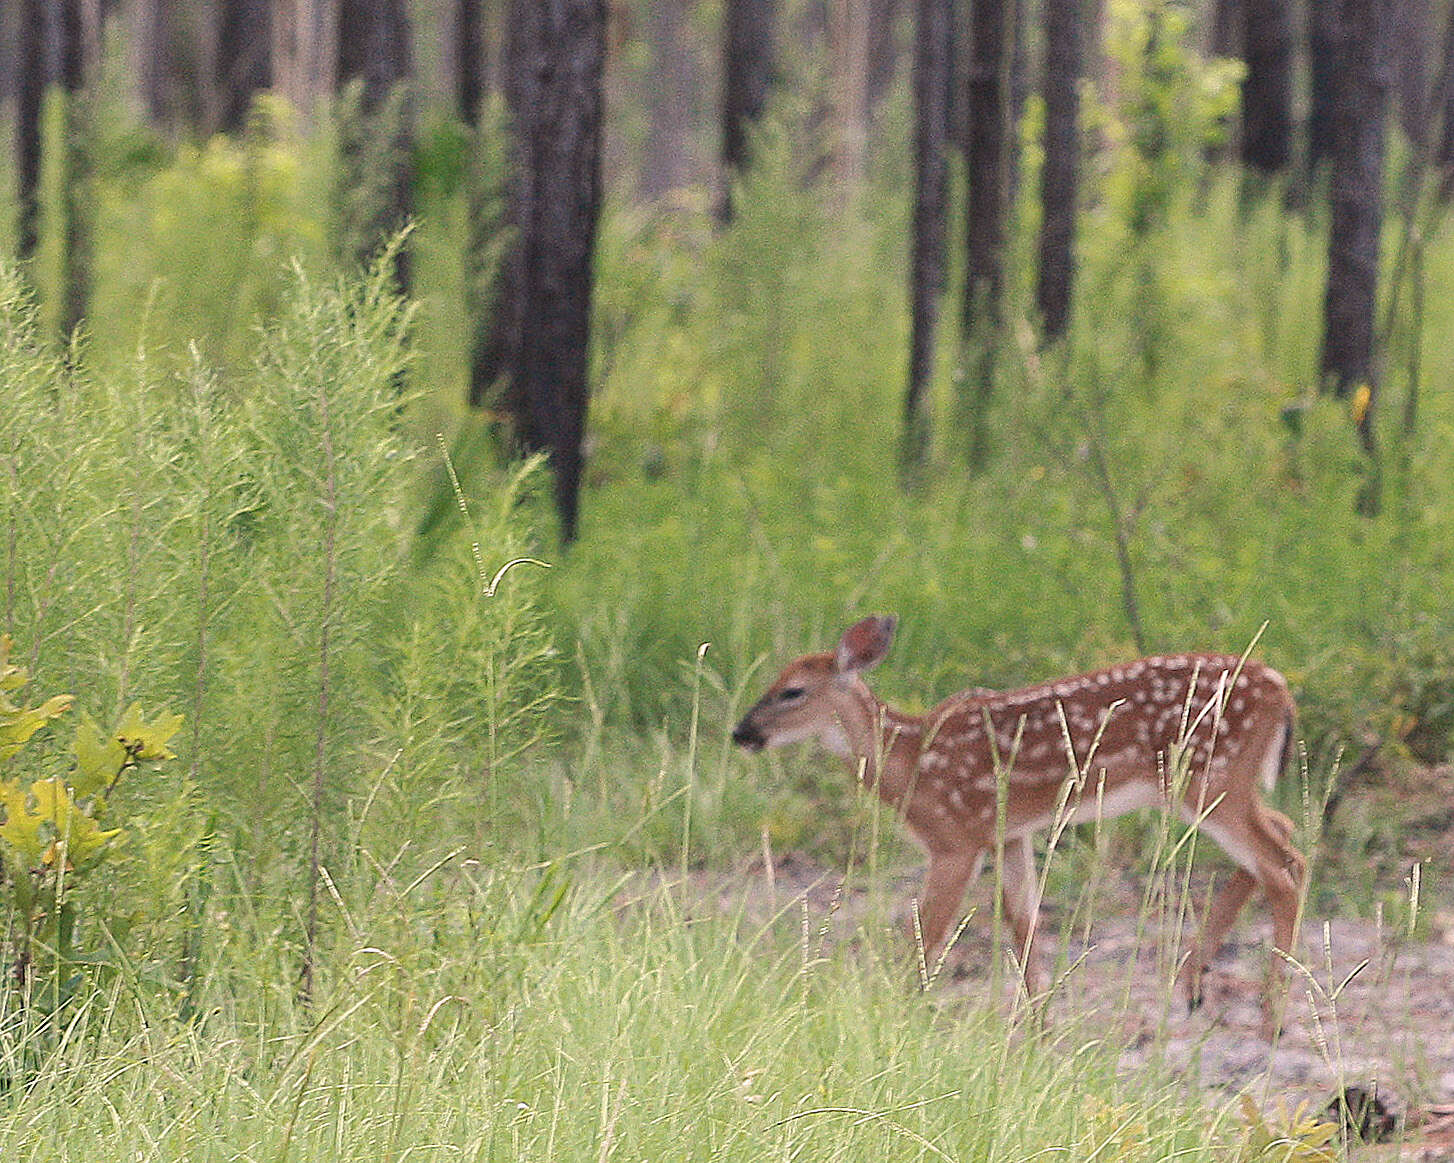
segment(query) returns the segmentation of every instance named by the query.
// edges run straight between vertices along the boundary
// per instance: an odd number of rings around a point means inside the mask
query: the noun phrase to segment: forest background
[[[1020,1036],[1020,1011],[982,983],[933,1003],[904,994],[897,873],[915,858],[837,766],[807,751],[747,760],[726,733],[776,665],[873,610],[899,614],[900,638],[875,686],[917,708],[968,685],[1012,687],[1161,650],[1252,648],[1288,676],[1300,708],[1299,759],[1278,797],[1316,858],[1308,915],[1365,918],[1426,940],[1447,908],[1454,689],[1450,239],[1454,25],[1440,0],[1187,0],[839,0],[493,3],[435,0],[6,0],[0,16],[7,150],[0,281],[0,567],[8,648],[0,665],[6,980],[0,1006],[0,1147],[8,1158],[59,1158],[99,1143],[156,1158],[936,1157],[1298,1157],[1327,1148],[1313,1119],[1199,1095],[1166,1063],[1118,1077],[1116,1037],[1072,1022],[1048,1041]],[[1047,897],[1069,896],[1106,864],[1195,898],[1187,844],[1161,820],[1069,835],[1046,872]],[[779,867],[787,853],[862,886],[874,903],[842,944],[802,904],[761,919],[696,895]],[[1433,1076],[1416,1097],[1448,1102]]]

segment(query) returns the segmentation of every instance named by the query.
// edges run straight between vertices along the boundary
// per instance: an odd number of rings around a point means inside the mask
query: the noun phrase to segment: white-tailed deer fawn
[[[892,617],[872,617],[850,626],[834,650],[792,661],[733,731],[733,741],[751,751],[813,738],[844,759],[899,814],[928,857],[921,912],[922,958],[932,968],[943,950],[967,885],[1003,837],[1002,897],[1030,997],[1040,997],[1048,984],[1031,948],[1039,902],[1032,847],[1033,834],[1055,823],[1110,817],[1151,805],[1167,805],[1223,848],[1237,867],[1212,901],[1200,934],[1178,973],[1188,1004],[1198,1004],[1202,972],[1255,886],[1264,889],[1272,909],[1275,947],[1263,1002],[1265,1032],[1270,1032],[1283,994],[1281,952],[1292,953],[1304,879],[1305,858],[1291,843],[1292,822],[1263,802],[1257,784],[1272,788],[1291,744],[1295,709],[1284,679],[1274,669],[1233,655],[1188,654],[1151,658],[1014,691],[971,690],[952,696],[921,717],[901,713],[880,702],[860,677],[887,654],[896,624]],[[1005,780],[1002,821],[998,804],[1000,774]]]

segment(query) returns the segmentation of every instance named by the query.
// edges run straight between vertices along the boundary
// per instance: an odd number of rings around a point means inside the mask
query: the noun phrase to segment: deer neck
[[[880,700],[860,680],[838,705],[836,727],[823,735],[824,746],[845,760],[866,786],[875,789],[885,800],[896,802],[909,790],[922,740],[922,725],[919,719],[895,710]]]

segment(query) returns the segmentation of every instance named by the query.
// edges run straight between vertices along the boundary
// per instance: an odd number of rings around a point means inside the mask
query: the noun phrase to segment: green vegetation
[[[592,455],[581,540],[565,555],[554,547],[536,465],[499,467],[488,420],[463,413],[462,186],[446,135],[434,141],[416,241],[419,310],[396,300],[382,273],[332,271],[324,197],[329,142],[298,142],[279,109],[261,109],[250,137],[161,155],[112,130],[98,172],[94,320],[76,344],[48,337],[46,270],[0,269],[0,602],[16,657],[37,692],[66,691],[108,724],[136,702],[183,715],[168,768],[127,773],[106,806],[130,840],[87,879],[65,959],[81,975],[59,1024],[5,985],[0,1030],[0,1156],[20,1160],[146,1152],[155,1158],[1032,1158],[1319,1158],[1326,1131],[1299,1115],[1282,1128],[1207,1113],[1157,1079],[1116,1079],[1114,1039],[1070,1024],[1042,1041],[1015,1026],[1005,1007],[913,998],[880,916],[842,946],[824,945],[791,916],[766,924],[690,913],[672,877],[741,866],[764,844],[878,871],[903,859],[892,829],[817,755],[739,758],[726,732],[769,669],[874,609],[900,614],[900,640],[877,682],[887,697],[920,707],[959,687],[1024,683],[1152,650],[1256,648],[1292,679],[1308,747],[1309,787],[1282,793],[1310,834],[1337,751],[1373,730],[1396,758],[1445,759],[1454,729],[1454,657],[1446,596],[1454,590],[1454,400],[1425,392],[1413,430],[1388,429],[1382,517],[1356,514],[1365,469],[1343,404],[1314,391],[1322,222],[1256,201],[1200,158],[1136,218],[1135,154],[1113,141],[1085,228],[1074,330],[1064,348],[1041,352],[1021,320],[997,363],[988,471],[965,470],[951,344],[945,341],[931,467],[912,490],[895,475],[906,339],[902,158],[889,157],[856,204],[830,210],[803,184],[796,132],[769,123],[731,228],[714,233],[704,211],[611,210],[601,245]],[[1406,871],[1381,821],[1355,813],[1324,859],[1361,869],[1351,909],[1380,905]],[[1449,382],[1454,244],[1428,241],[1422,376]],[[4,774],[30,788],[70,769],[69,737],[52,727],[7,759]],[[1019,253],[1028,249],[1032,173],[1021,176]],[[1384,397],[1391,414],[1410,385],[1391,367]],[[34,919],[10,892],[9,940]],[[1029,262],[1019,262],[1011,301],[1027,299]],[[1100,838],[1066,861],[1097,862]]]

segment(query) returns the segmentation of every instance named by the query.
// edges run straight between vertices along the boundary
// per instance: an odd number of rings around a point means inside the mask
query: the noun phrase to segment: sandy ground
[[[1206,977],[1204,1006],[1190,1015],[1165,985],[1185,926],[1141,908],[1143,887],[1125,879],[1102,888],[1089,934],[1078,919],[1066,924],[1056,901],[1047,899],[1041,916],[1042,954],[1056,957],[1063,973],[1050,1012],[1056,1028],[1082,1020],[1122,1042],[1121,1066],[1127,1073],[1151,1069],[1205,1092],[1209,1102],[1225,1103],[1245,1089],[1267,1110],[1306,1103],[1319,1110],[1345,1085],[1372,1089],[1410,1125],[1399,1148],[1360,1148],[1371,1157],[1454,1161],[1454,915],[1431,902],[1418,938],[1374,922],[1309,916],[1302,927],[1301,969],[1292,970],[1282,1035],[1271,1045],[1259,1035],[1261,985],[1271,927],[1259,915],[1256,897]],[[842,873],[790,854],[767,866],[760,858],[733,874],[694,872],[687,890],[692,909],[713,908],[761,924],[778,915],[786,930],[824,930],[828,941],[853,941],[866,925],[905,925],[919,880],[914,868],[881,878],[882,888],[870,893],[857,875],[844,886]],[[943,1006],[987,991],[995,962],[988,886],[981,882],[966,902],[976,909],[934,987]],[[1004,970],[1004,1005],[1015,1005],[1012,971]]]

